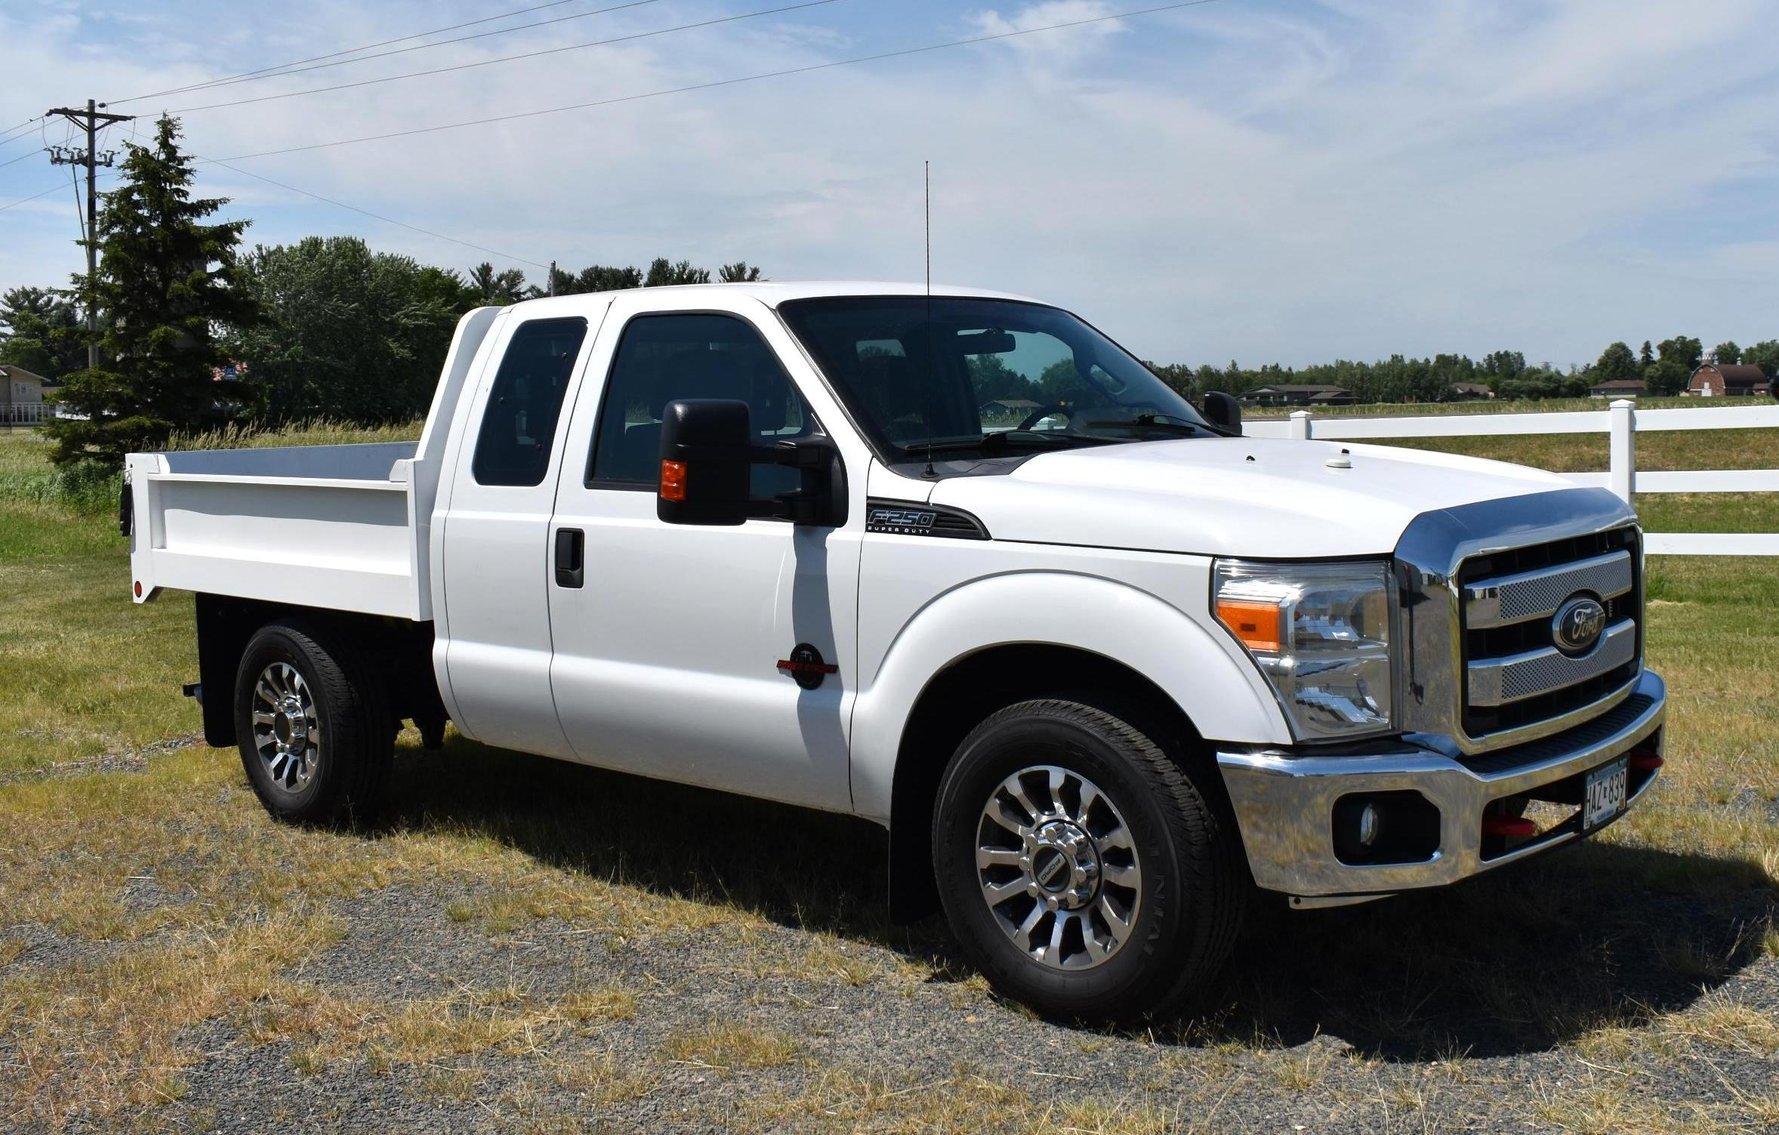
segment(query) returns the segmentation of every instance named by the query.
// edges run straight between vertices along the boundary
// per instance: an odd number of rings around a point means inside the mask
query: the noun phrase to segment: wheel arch
[[[897,751],[889,808],[889,904],[893,920],[910,922],[938,909],[930,842],[934,807],[941,777],[955,749],[978,723],[1005,706],[1032,699],[1055,698],[1078,701],[1109,712],[1139,729],[1182,763],[1215,808],[1228,815],[1232,831],[1236,830],[1221,780],[1203,735],[1176,699],[1146,675],[1119,660],[1081,647],[1048,643],[1005,643],[978,649],[956,659],[926,685],[908,717]]]
[[[239,743],[234,716],[237,671],[250,640],[259,629],[279,621],[298,621],[335,635],[348,636],[377,660],[376,672],[383,678],[388,702],[396,719],[413,718],[429,736],[441,730],[446,716],[432,667],[433,624],[210,594],[197,594],[195,602],[200,694],[205,742],[222,749]]]

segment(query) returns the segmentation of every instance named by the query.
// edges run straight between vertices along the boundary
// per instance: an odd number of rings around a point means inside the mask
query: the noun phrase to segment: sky
[[[989,5],[935,0],[837,0],[759,16],[799,0],[569,0],[378,51],[497,30],[474,40],[201,90],[163,92],[539,5],[540,0],[129,0],[0,0],[0,131],[92,96],[142,120],[110,130],[101,150],[151,132],[153,115],[174,112],[198,165],[200,194],[231,198],[222,216],[251,219],[249,245],[354,233],[376,248],[463,270],[485,259],[543,280],[541,265],[642,264],[659,255],[710,266],[744,258],[775,279],[920,279],[923,274],[923,163],[931,161],[933,279],[1035,296],[1075,310],[1145,359],[1222,366],[1518,349],[1532,362],[1589,363],[1608,343],[1693,334],[1707,345],[1779,338],[1779,3],[1764,0],[1223,0],[915,54],[652,97],[635,96],[1151,8],[1168,0],[1054,0]],[[83,265],[70,172],[39,151],[67,140],[69,125],[52,117],[0,144],[0,288],[59,285]],[[275,154],[267,152],[596,101],[606,105],[404,137]],[[243,104],[244,100],[467,63],[470,69]]]

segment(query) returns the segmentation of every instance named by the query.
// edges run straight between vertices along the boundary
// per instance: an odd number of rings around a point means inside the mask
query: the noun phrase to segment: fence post
[[[1294,439],[1307,440],[1312,437],[1312,413],[1307,410],[1298,410],[1291,413],[1290,437]]]
[[[1611,491],[1629,505],[1634,504],[1635,484],[1635,402],[1627,399],[1611,401],[1609,411],[1609,484]]]

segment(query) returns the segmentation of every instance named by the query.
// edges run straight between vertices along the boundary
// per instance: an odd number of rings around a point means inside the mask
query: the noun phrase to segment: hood
[[[1574,487],[1573,483],[1549,472],[1505,463],[1394,447],[1335,442],[1249,438],[1216,438],[1131,443],[1041,454],[1006,475],[948,478],[936,484],[929,501],[975,513],[997,539],[1198,554],[1278,558],[1318,558],[1390,553],[1409,522],[1418,514],[1486,500]]]

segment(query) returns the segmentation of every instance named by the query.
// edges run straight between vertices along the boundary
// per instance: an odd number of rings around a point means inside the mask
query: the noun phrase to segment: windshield
[[[935,451],[966,458],[1085,445],[1215,435],[1188,402],[1105,336],[1072,315],[1056,308],[1014,301],[913,295],[822,298],[785,302],[780,314],[824,371],[857,420],[891,461],[930,458]]]

